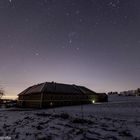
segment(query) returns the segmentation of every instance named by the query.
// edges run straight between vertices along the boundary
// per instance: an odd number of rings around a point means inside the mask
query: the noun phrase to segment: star
[[[71,32],[67,35],[70,37],[74,37],[76,34],[76,32],[74,31],[72,32]]]
[[[77,9],[75,13],[77,14],[75,15],[77,15],[81,14],[80,13],[79,9],[78,11]]]
[[[25,22],[29,22],[29,18],[25,18]]]
[[[72,42],[71,38],[69,41],[69,44],[73,43]]]
[[[14,47],[15,46],[10,46],[10,49],[13,49]]]
[[[63,49],[65,49],[65,46],[60,47]]]
[[[110,2],[110,6],[115,7],[116,7],[116,4],[112,2]]]
[[[115,1],[108,2],[110,3],[108,5],[113,8],[119,8],[119,5],[120,1],[119,0],[115,0]]]
[[[40,54],[36,52],[35,55],[37,56],[41,55]]]
[[[81,19],[80,17],[79,22],[82,23],[83,21],[82,17]]]
[[[70,16],[70,12],[69,14],[67,11],[66,16]]]
[[[80,48],[78,47],[76,49],[78,52]]]
[[[125,14],[124,19],[127,19],[129,17],[126,15]]]

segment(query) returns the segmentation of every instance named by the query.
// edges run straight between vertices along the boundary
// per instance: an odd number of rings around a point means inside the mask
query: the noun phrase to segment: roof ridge
[[[72,86],[79,91],[84,94],[86,93],[78,86],[74,84]]]
[[[27,91],[28,91],[34,86],[31,86],[29,87],[17,95],[23,95],[27,93]]]
[[[45,88],[45,87],[47,84],[47,82],[44,82],[41,89],[40,88],[40,92],[43,92]]]
[[[60,83],[57,83],[53,81],[51,82],[53,91],[56,92],[56,86]]]

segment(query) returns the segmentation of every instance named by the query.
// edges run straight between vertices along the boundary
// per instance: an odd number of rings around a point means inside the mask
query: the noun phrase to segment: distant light
[[[95,100],[92,100],[93,105],[95,102]]]
[[[52,104],[54,103],[50,102],[50,106],[54,105]]]

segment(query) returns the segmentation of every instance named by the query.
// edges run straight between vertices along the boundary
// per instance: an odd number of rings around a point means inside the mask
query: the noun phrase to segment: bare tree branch
[[[3,95],[4,97],[4,90],[2,89],[0,89],[0,99],[1,99]]]

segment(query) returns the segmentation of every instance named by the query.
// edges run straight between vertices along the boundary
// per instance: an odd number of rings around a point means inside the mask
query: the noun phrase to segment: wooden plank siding
[[[42,107],[51,107],[55,106],[72,105],[81,104],[88,103],[86,104],[91,103],[92,103],[92,100],[96,100],[97,98],[97,96],[95,95],[88,95],[90,96],[84,95],[63,95],[61,94],[57,95],[47,94],[43,94]],[[34,93],[36,94],[28,95],[20,96],[18,101],[26,107],[37,107],[39,108],[41,100],[41,94],[39,93]]]
[[[93,99],[96,102],[103,102],[108,100],[107,95],[105,94],[99,94],[85,87],[81,86],[64,84],[51,82],[45,82],[47,83],[43,83],[29,87],[19,94],[18,95],[19,98],[18,99],[19,106],[24,107],[31,107],[44,108],[58,106],[70,105],[81,104],[85,104],[92,103]]]

